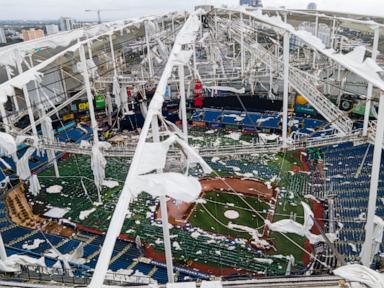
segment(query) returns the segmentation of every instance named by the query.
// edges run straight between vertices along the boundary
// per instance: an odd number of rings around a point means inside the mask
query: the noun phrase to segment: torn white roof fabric
[[[16,163],[17,173],[22,180],[27,180],[31,175],[31,173],[29,165],[29,160],[32,155],[35,151],[35,148],[31,147],[29,148],[28,148],[24,154]]]
[[[353,264],[344,266],[338,268],[333,271],[334,274],[347,280],[364,284],[371,288],[384,288],[384,275],[366,267],[362,265],[356,264]]]
[[[154,197],[161,196],[168,196],[174,199],[187,202],[191,202],[195,201],[198,197],[202,189],[200,183],[196,178],[173,172],[168,173],[154,174],[150,174],[146,175],[136,176],[132,182],[130,183],[129,188],[134,195],[137,195],[142,192],[146,192]]]
[[[144,147],[139,166],[137,173],[139,174],[143,174],[151,172],[155,170],[164,169],[166,162],[166,158],[169,148],[171,144],[168,140],[163,142],[153,143],[144,143]]]
[[[189,163],[198,163],[202,168],[204,172],[208,174],[212,172],[211,168],[199,154],[183,140],[177,136],[173,134],[164,141],[156,143],[144,143],[144,147],[142,155],[141,154],[140,164],[138,168],[137,174],[143,174],[162,169],[165,167],[167,154],[171,145],[177,143],[188,160]]]
[[[245,92],[245,88],[237,89],[233,87],[225,86],[207,86],[209,87],[204,87],[205,89],[219,91],[225,91],[234,93],[239,94],[244,94]]]
[[[39,184],[38,176],[36,175],[32,175],[29,179],[29,191],[33,196],[37,196],[39,193],[41,189],[40,182]]]
[[[14,137],[9,134],[2,132],[0,132],[0,147],[1,151],[7,155],[11,155],[17,151],[17,146]]]
[[[20,265],[27,266],[47,267],[46,266],[44,258],[45,257],[38,258],[38,259],[23,255],[14,254],[10,256],[4,261],[0,261],[0,271],[5,272],[17,272],[21,270],[21,269]]]
[[[91,164],[91,168],[93,172],[94,176],[94,183],[99,191],[102,187],[103,183],[105,179],[105,169],[107,162],[104,156],[103,151],[104,149],[108,149],[112,147],[110,143],[106,142],[97,142],[99,143],[95,143],[92,147]]]
[[[304,209],[304,224],[301,224],[290,219],[285,219],[272,223],[268,220],[265,220],[265,224],[269,227],[270,230],[282,233],[293,233],[301,236],[305,236],[309,240],[311,244],[315,244],[324,240],[322,236],[313,234],[310,231],[314,223],[312,218],[314,214],[308,204],[301,202]]]
[[[258,230],[257,229],[242,225],[238,225],[230,222],[229,224],[228,222],[228,228],[233,229],[237,229],[245,231],[249,233],[252,237],[252,243],[259,246],[264,247],[268,247],[271,245],[265,240],[259,238],[263,236],[258,232]]]

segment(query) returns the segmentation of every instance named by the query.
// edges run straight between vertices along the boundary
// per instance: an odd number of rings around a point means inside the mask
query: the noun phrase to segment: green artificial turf
[[[124,159],[108,158],[108,163],[106,169],[106,177],[120,182],[120,186],[112,189],[104,187],[101,192],[104,205],[97,208],[93,202],[97,201],[97,191],[93,181],[93,176],[90,164],[90,156],[73,156],[59,162],[61,178],[55,178],[52,166],[39,174],[39,179],[43,187],[40,194],[35,197],[26,192],[28,198],[33,204],[33,208],[36,213],[42,214],[48,210],[47,205],[56,207],[71,208],[65,217],[83,225],[96,229],[106,231],[129,167],[128,162]],[[221,192],[213,192],[205,195],[206,200],[209,200],[205,206],[216,219],[223,223],[219,223],[204,209],[202,204],[198,204],[190,220],[192,226],[200,228],[208,232],[232,237],[250,239],[251,235],[246,232],[238,232],[224,227],[230,221],[236,224],[255,228],[259,228],[264,224],[262,219],[247,206],[237,195]],[[240,167],[245,170],[260,170],[256,178],[265,181],[271,181],[271,175],[280,175],[273,183],[283,189],[297,189],[291,193],[286,193],[284,199],[279,199],[276,212],[288,215],[293,212],[302,217],[300,186],[303,181],[290,176],[288,172],[292,169],[293,165],[301,166],[291,152],[284,154],[280,153],[276,155],[265,155],[251,156],[243,160],[235,160],[221,159],[226,165]],[[162,237],[161,227],[152,225],[148,216],[151,207],[156,205],[155,201],[149,194],[141,193],[139,197],[130,204],[129,213],[124,223],[122,232],[134,237],[139,234],[143,241],[153,243]],[[189,232],[177,228],[173,228],[171,234],[179,234],[179,242],[183,251],[174,251],[175,259],[193,259],[197,258],[196,251],[203,249],[207,252],[213,249],[218,249],[216,244],[211,244],[204,242],[197,244],[197,240],[191,237]],[[219,137],[222,145],[238,144],[240,142],[224,136],[230,132],[220,131],[216,134],[205,134],[206,130],[202,129],[199,131],[192,131],[191,135],[198,137],[190,141],[201,145],[213,145]],[[302,252],[281,235],[277,233],[270,234],[279,250],[272,254],[293,255],[299,263],[302,258]],[[235,251],[240,256],[237,267],[250,267],[250,264],[240,261],[246,258],[252,262],[252,253],[244,247],[237,246]],[[253,197],[243,197],[257,211],[266,211],[261,213],[264,218],[269,205]],[[231,176],[236,175],[231,168],[226,169],[220,163],[216,163],[218,173],[222,176]],[[226,210],[237,210],[241,216],[237,219],[231,221],[223,215]],[[53,185],[60,185],[64,187],[61,194],[52,194],[46,193],[46,188]],[[84,220],[79,219],[80,212],[96,207],[96,211],[92,213]],[[288,235],[303,247],[304,238],[294,235]],[[239,140],[246,141],[251,141],[251,136],[243,134]],[[212,256],[202,255],[200,260],[208,261]],[[81,177],[88,193],[88,197],[81,184]],[[285,217],[276,215],[273,221],[277,221]],[[224,241],[217,240],[221,247],[225,247]],[[255,265],[251,270],[259,271]],[[284,264],[282,268],[277,269],[284,272]],[[296,185],[292,185],[293,181],[298,181]],[[293,206],[289,203],[295,203],[299,206]],[[235,207],[227,204],[232,202]],[[293,199],[287,195],[294,195]],[[231,259],[232,254],[227,257]],[[212,164],[208,158],[208,163]],[[296,219],[300,222],[300,218]],[[220,262],[216,262],[221,266]]]
[[[224,226],[231,222],[234,224],[241,225],[253,228],[258,228],[263,226],[264,222],[256,213],[252,211],[250,207],[243,202],[238,195],[218,191],[205,194],[204,199],[208,202],[205,204],[198,204],[195,209],[194,213],[191,215],[190,222],[193,226],[211,232],[227,236],[249,239],[252,237],[248,232],[241,232],[235,231]],[[251,207],[265,217],[269,206],[268,204],[254,197],[243,197],[246,202],[250,204]],[[239,212],[239,218],[231,220],[225,217],[224,214],[228,210],[233,210]],[[235,204],[233,206],[227,204]]]
[[[303,257],[305,253],[297,246],[304,247],[304,242],[305,238],[298,235],[289,233],[285,235],[294,241],[298,246],[294,244],[283,235],[277,232],[271,232],[270,237],[273,241],[276,248],[279,254],[286,255],[293,255],[298,263],[302,262]],[[292,213],[296,214],[296,221],[302,224],[303,222],[303,216],[304,214],[302,205],[292,206],[288,200],[280,202],[277,206],[273,220],[275,222],[284,219],[289,219],[289,215]],[[280,215],[284,214],[285,216]]]

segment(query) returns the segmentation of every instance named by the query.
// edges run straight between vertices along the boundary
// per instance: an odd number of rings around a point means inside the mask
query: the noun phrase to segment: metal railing
[[[48,282],[52,282],[67,284],[74,284],[87,286],[91,280],[92,272],[74,268],[69,270],[58,268],[54,268],[35,266],[21,266],[21,271],[14,273],[0,273],[0,278],[3,280],[8,280],[28,282],[37,281],[41,283]],[[111,272],[107,272],[104,284],[111,285],[131,286],[138,285],[147,285],[153,283],[157,282],[148,276],[132,275]]]
[[[284,147],[280,141],[265,143],[251,143],[248,145],[237,145],[215,146],[212,144],[199,148],[199,154],[204,157],[235,155],[248,155],[258,153],[276,153],[283,150],[296,150],[308,148],[312,148],[338,144],[346,142],[354,142],[360,144],[368,142],[368,137],[363,137],[361,128],[360,129],[346,135],[338,134],[327,135],[319,137],[301,138],[293,140]],[[40,137],[38,144],[39,148],[76,154],[92,155],[92,143],[88,146],[81,146],[81,144],[61,142],[57,140],[51,141]],[[112,148],[103,150],[105,156],[110,157],[124,157],[128,158],[133,157],[136,147],[136,143],[132,141],[129,145],[119,146],[113,146]],[[169,154],[170,157],[177,158],[180,156],[179,150],[174,149],[170,149]]]

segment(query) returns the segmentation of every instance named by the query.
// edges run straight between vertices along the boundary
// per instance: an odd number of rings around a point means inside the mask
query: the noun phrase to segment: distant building
[[[45,26],[47,34],[48,35],[50,35],[55,34],[59,32],[59,28],[58,25],[52,24],[48,25]]]
[[[86,22],[76,21],[74,21],[72,27],[72,29],[78,29],[83,27],[90,26],[90,24]]]
[[[307,9],[310,10],[317,10],[317,4],[313,2],[311,2],[307,5]]]
[[[255,7],[260,8],[258,7],[263,7],[262,0],[240,0],[240,5],[246,5],[251,7]]]
[[[28,30],[22,30],[21,34],[24,41],[27,41],[44,37],[44,31],[41,29],[36,29],[32,28]]]
[[[4,29],[2,28],[0,28],[0,44],[2,44],[7,43],[7,42]]]
[[[59,23],[60,31],[69,31],[74,29],[74,20],[72,18],[68,17],[62,17],[59,19]]]

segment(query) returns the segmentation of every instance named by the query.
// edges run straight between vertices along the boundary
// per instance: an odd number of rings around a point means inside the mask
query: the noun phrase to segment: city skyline
[[[37,6],[35,2],[24,0],[0,0],[1,5],[0,20],[54,20],[64,16],[81,20],[94,21],[97,17],[96,12],[85,12],[86,9],[117,9],[121,11],[102,11],[102,19],[105,21],[131,18],[135,18],[150,14],[157,14],[171,11],[184,10],[192,10],[195,5],[202,4],[209,4],[235,6],[239,4],[239,0],[199,0],[181,1],[151,0],[138,4],[132,0],[105,0],[101,3],[96,0],[86,0],[82,1],[70,0],[64,2],[57,0],[41,0]],[[360,14],[368,14],[374,16],[384,16],[384,3],[380,0],[368,0],[364,1],[352,0],[319,0],[315,1],[303,0],[263,0],[264,7],[278,7],[283,6],[293,9],[305,9],[310,2],[315,2],[320,10],[330,10]]]

